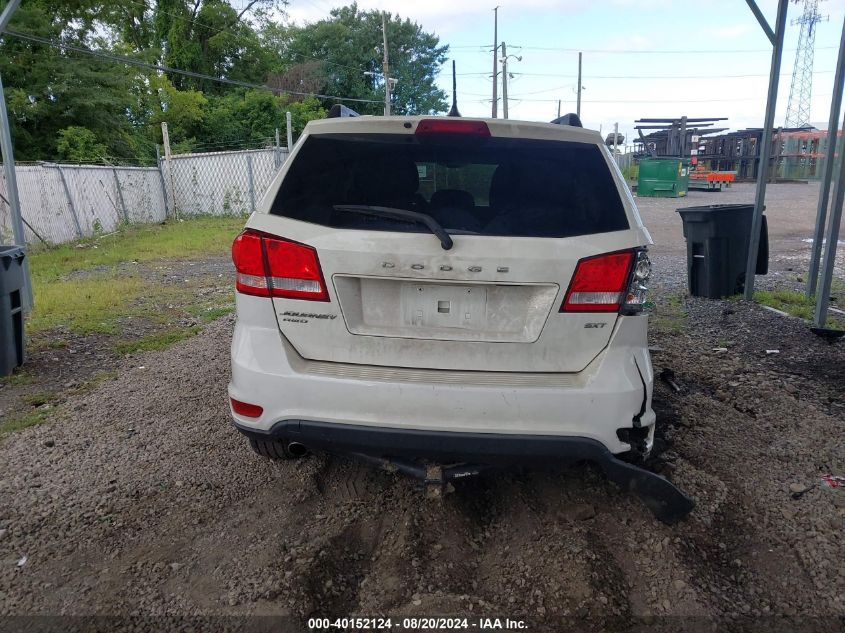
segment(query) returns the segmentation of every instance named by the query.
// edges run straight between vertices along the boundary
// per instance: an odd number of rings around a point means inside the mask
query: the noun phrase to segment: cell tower
[[[791,25],[800,24],[800,32],[798,46],[796,52],[785,123],[785,127],[802,127],[809,126],[812,90],[814,51],[816,24],[828,18],[818,13],[819,0],[803,0],[804,7],[802,15],[792,20]],[[800,0],[792,0],[797,4]]]

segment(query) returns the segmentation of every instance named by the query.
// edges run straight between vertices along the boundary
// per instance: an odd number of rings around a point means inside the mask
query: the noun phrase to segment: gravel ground
[[[677,394],[658,381],[655,398],[665,450],[654,465],[697,498],[698,506],[689,518],[673,528],[657,523],[636,499],[619,491],[592,470],[501,472],[463,483],[442,502],[425,503],[412,481],[334,458],[316,456],[290,463],[271,463],[254,456],[229,424],[225,397],[231,317],[215,322],[199,335],[172,348],[124,361],[115,379],[71,403],[63,419],[12,435],[0,447],[0,614],[288,615],[300,622],[309,615],[453,613],[526,617],[535,631],[558,631],[564,617],[574,617],[587,630],[608,630],[620,619],[641,618],[675,631],[680,620],[660,616],[726,619],[769,615],[796,616],[799,628],[812,618],[813,630],[836,630],[845,614],[844,496],[814,487],[796,500],[790,490],[814,485],[823,473],[845,473],[845,436],[842,432],[845,347],[818,341],[802,324],[743,304],[687,300],[683,308],[689,327],[654,338],[656,371],[672,367],[683,390]]]
[[[225,396],[232,316],[215,321],[196,336],[169,349],[117,360],[115,378],[66,401],[61,417],[0,440],[0,615],[136,615],[135,630],[202,629],[200,617],[282,615],[287,630],[303,630],[306,617],[318,615],[455,615],[524,618],[530,631],[591,630],[695,630],[842,631],[845,615],[845,495],[821,488],[822,474],[845,474],[845,343],[829,344],[813,336],[804,324],[740,302],[675,299],[684,284],[683,258],[656,248],[655,325],[670,314],[681,327],[654,327],[651,342],[656,373],[672,368],[680,393],[658,379],[653,400],[659,423],[658,455],[650,465],[697,498],[697,507],[688,518],[672,528],[658,523],[635,497],[621,492],[590,468],[503,471],[464,481],[441,501],[425,501],[412,480],[320,454],[292,462],[272,463],[255,456],[230,424]],[[216,631],[245,621],[212,620]]]

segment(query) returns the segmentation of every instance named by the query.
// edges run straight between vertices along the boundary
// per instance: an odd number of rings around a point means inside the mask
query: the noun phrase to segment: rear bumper
[[[546,458],[557,463],[571,461],[590,461],[601,463],[611,455],[603,444],[595,440],[582,437],[479,433],[461,433],[353,425],[301,420],[286,420],[275,423],[269,430],[260,431],[235,423],[236,428],[248,436],[264,439],[271,438],[300,443],[310,448],[340,453],[359,453],[389,457],[427,458],[439,461],[475,461],[487,464],[530,461],[535,464],[542,463],[537,461]]]
[[[694,506],[693,501],[665,478],[617,458],[600,442],[589,438],[506,434],[456,433],[369,427],[297,420],[286,420],[275,423],[268,431],[257,431],[235,424],[245,435],[260,438],[270,437],[303,444],[309,447],[347,454],[387,467],[403,469],[416,476],[425,477],[426,469],[380,460],[378,456],[392,457],[397,454],[443,460],[475,461],[486,464],[529,463],[534,466],[557,465],[568,462],[588,461],[600,466],[608,478],[624,490],[637,494],[658,519],[671,525],[688,514]],[[442,475],[447,479],[455,479],[477,473],[477,466],[442,468]]]
[[[594,439],[615,455],[633,448],[617,436],[617,430],[638,426],[650,431],[656,419],[651,408],[653,373],[646,343],[646,316],[619,317],[607,347],[583,371],[576,374],[507,374],[500,372],[465,372],[422,370],[308,361],[300,357],[279,332],[272,309],[265,299],[238,295],[238,319],[232,343],[232,375],[228,395],[238,400],[263,407],[263,415],[254,419],[232,414],[239,429],[260,434],[292,432],[306,424],[309,434],[321,429],[318,437],[343,436],[350,427],[364,427],[372,432],[369,441],[397,449],[407,444],[403,438],[432,437],[452,441],[459,435],[468,437],[461,450],[469,450],[480,436],[541,437],[563,441],[569,438]],[[529,451],[552,451],[546,439],[535,442],[516,442]],[[438,447],[440,440],[426,440],[426,450]],[[481,443],[488,447],[503,445],[493,439]]]

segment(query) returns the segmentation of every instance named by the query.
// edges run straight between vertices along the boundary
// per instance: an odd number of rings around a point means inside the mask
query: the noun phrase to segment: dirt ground
[[[480,617],[523,619],[529,631],[705,630],[842,631],[845,617],[845,495],[823,488],[820,477],[845,473],[845,344],[821,341],[799,320],[780,317],[748,303],[683,298],[684,269],[677,218],[672,209],[728,193],[697,201],[641,203],[641,211],[656,240],[655,310],[650,342],[656,374],[671,368],[680,391],[657,379],[654,398],[660,436],[652,466],[695,497],[698,506],[688,518],[671,528],[657,522],[640,502],[588,468],[507,470],[460,482],[443,501],[425,501],[412,480],[321,454],[277,464],[256,457],[229,422],[225,393],[233,316],[218,319],[192,338],[163,351],[106,360],[114,374],[86,392],[69,395],[54,420],[0,439],[0,615],[104,615],[135,619],[99,622],[104,629],[130,623],[137,630],[200,630],[267,626],[267,630],[300,631],[312,616],[464,616],[477,625]],[[778,260],[784,276],[798,272],[808,250],[806,223],[793,225],[789,204],[769,203],[780,255],[793,244],[796,260]],[[10,626],[32,626],[33,619],[11,619]],[[275,619],[237,619],[233,616],[279,616]]]

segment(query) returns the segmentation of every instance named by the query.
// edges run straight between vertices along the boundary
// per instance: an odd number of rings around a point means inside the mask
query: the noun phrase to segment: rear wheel
[[[302,457],[307,454],[307,449],[303,446],[299,444],[292,444],[288,442],[270,439],[261,439],[249,438],[249,442],[252,449],[260,456],[275,460],[283,460],[296,459]]]

